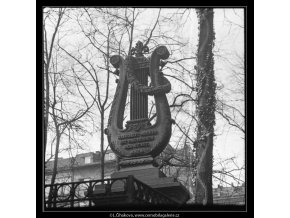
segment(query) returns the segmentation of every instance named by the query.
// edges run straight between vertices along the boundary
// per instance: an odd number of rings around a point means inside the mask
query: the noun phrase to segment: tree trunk
[[[101,149],[101,178],[103,181],[104,177],[104,159],[105,155],[104,150],[104,111],[101,111],[101,147],[100,145]]]
[[[197,169],[195,202],[198,204],[208,205],[213,203],[212,184],[213,149],[213,142],[215,119],[215,113],[216,97],[215,99],[216,86],[214,72],[214,65],[213,50],[215,35],[214,37],[213,20],[213,9],[205,8],[197,9],[199,21],[199,39],[196,71],[197,69],[197,117],[198,121],[197,130],[197,138],[195,146],[196,148],[196,155],[198,162]]]
[[[49,184],[54,185],[57,173],[58,158],[59,150],[60,141],[61,135],[59,129],[59,128],[56,123],[55,125],[56,129],[56,141],[55,156],[53,170],[51,179],[51,183]],[[50,202],[52,200],[53,192],[55,191],[52,187],[54,186],[51,186],[48,199],[49,199]]]
[[[49,106],[49,79],[48,75],[49,71],[47,68],[47,66],[45,66],[45,96],[44,119],[44,158],[46,154],[47,137],[48,131],[48,122]]]
[[[60,139],[60,135],[59,130],[57,130],[56,145],[55,152],[55,156],[53,169],[51,181],[51,185],[53,185],[55,182],[56,177],[57,173],[57,167],[58,159],[59,149]]]
[[[45,57],[44,57],[46,54],[46,63],[44,63],[45,71],[45,78],[46,82],[45,87],[46,91],[45,94],[45,98],[44,125],[44,157],[46,154],[47,141],[48,125],[49,103],[49,75],[48,77],[49,71],[50,63],[52,55],[53,46],[55,41],[55,38],[59,28],[62,17],[65,11],[65,9],[60,8],[59,10],[57,23],[55,27],[55,29],[53,33],[49,50],[47,44],[48,44],[46,36],[45,25],[45,23],[43,23],[43,34],[45,37],[45,43],[43,43],[43,47],[47,48],[46,49],[45,53],[43,50],[43,60],[45,60]]]

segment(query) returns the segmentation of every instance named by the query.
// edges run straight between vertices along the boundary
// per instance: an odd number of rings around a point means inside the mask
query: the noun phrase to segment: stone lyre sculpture
[[[114,153],[119,157],[119,170],[111,175],[111,178],[116,178],[125,177],[131,175],[150,186],[151,188],[164,194],[179,204],[185,203],[189,198],[189,193],[182,184],[172,177],[168,177],[156,167],[153,166],[154,157],[158,156],[165,148],[168,144],[171,136],[172,120],[169,106],[166,95],[171,89],[171,83],[163,76],[162,69],[166,62],[162,61],[169,57],[169,52],[165,46],[160,46],[155,49],[148,59],[142,54],[150,52],[147,46],[143,46],[142,42],[138,41],[135,48],[131,49],[131,54],[124,59],[120,55],[115,55],[110,58],[110,62],[116,69],[115,74],[119,75],[118,82],[108,121],[108,126],[105,132],[107,135],[109,144]],[[148,95],[154,96],[156,111],[156,121],[153,125],[148,118]],[[129,84],[130,84],[130,118],[123,129],[123,119],[125,107]],[[148,75],[151,80],[151,85],[148,87]]]
[[[117,55],[112,56],[110,60],[111,64],[116,68],[119,75],[119,79],[109,117],[108,126],[105,132],[108,137],[108,141],[111,148],[120,159],[119,165],[121,169],[123,168],[141,165],[152,164],[153,158],[160,154],[167,145],[171,136],[171,128],[172,122],[170,110],[166,96],[171,88],[171,83],[162,75],[161,66],[164,62],[160,62],[169,57],[169,52],[165,46],[159,46],[153,52],[150,58],[144,57],[143,53],[150,51],[147,46],[143,46],[142,42],[138,41],[135,48],[131,49],[131,54],[124,60],[121,56]],[[148,119],[148,95],[153,95],[155,100],[157,120],[153,126]],[[130,119],[126,124],[125,128],[123,128],[123,118],[129,83],[131,85],[130,102]],[[147,86],[149,74],[151,78],[151,85]]]

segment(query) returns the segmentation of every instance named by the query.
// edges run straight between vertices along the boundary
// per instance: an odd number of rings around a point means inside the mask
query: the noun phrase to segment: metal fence
[[[155,190],[132,176],[117,178],[112,179],[96,180],[76,182],[62,183],[51,185],[45,185],[45,209],[54,208],[67,208],[90,207],[96,207],[107,202],[118,204],[138,204],[161,205],[169,205],[176,204],[176,202],[160,192]]]

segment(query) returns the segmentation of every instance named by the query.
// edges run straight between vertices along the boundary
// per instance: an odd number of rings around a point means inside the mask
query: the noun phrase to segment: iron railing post
[[[75,189],[75,187],[73,183],[70,191],[70,199],[71,197],[70,207],[72,207],[73,209],[74,205],[74,201]]]
[[[134,181],[134,177],[131,175],[130,174],[127,178],[127,185],[128,201],[130,203],[134,203],[135,197],[135,192]]]
[[[93,206],[92,205],[92,201],[91,198],[93,190],[92,182],[90,180],[89,185],[89,186],[87,190],[87,197],[89,200],[89,207]]]
[[[57,186],[57,185],[53,185],[55,186],[53,190],[53,208],[56,208],[57,192],[58,191]]]

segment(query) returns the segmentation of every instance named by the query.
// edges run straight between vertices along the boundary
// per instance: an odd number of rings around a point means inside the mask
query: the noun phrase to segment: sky
[[[216,36],[214,51],[218,54],[222,54],[230,60],[232,60],[235,53],[237,53],[243,56],[244,52],[243,12],[243,9],[215,9],[214,18],[214,28]],[[239,166],[243,166],[245,159],[245,142],[241,135],[237,130],[226,125],[225,121],[217,116],[215,131],[218,137],[215,137],[214,146],[214,154],[215,160],[224,159],[234,156],[237,156],[236,160]],[[189,42],[184,51],[183,56],[195,56],[198,42],[198,26],[196,13],[193,10],[189,15],[182,20],[183,28],[180,28],[176,34],[182,38],[182,40]],[[215,73],[218,86],[220,80],[226,87],[232,87],[229,78],[231,74],[231,67],[228,62],[225,61],[217,56],[215,56]],[[147,9],[138,17],[138,28],[141,29],[147,25],[153,25],[157,16],[159,9]],[[94,151],[99,150],[100,138],[98,131],[91,138],[87,138],[87,151]],[[79,43],[78,38],[69,37],[66,42],[71,45]],[[172,31],[179,23],[174,21],[172,24],[164,28]],[[173,13],[175,10],[168,9],[163,9],[161,15]],[[62,157],[66,157],[69,155],[63,152],[59,155]],[[67,25],[67,29],[73,29],[73,24]],[[178,87],[173,85],[173,89],[177,92]],[[194,65],[196,60],[191,60],[190,64]],[[113,83],[112,87],[113,93],[115,88]],[[105,138],[105,145],[107,145],[107,141]],[[172,84],[175,81],[170,80]],[[172,139],[173,140],[175,136],[173,134]],[[176,56],[178,54],[172,54]],[[136,35],[136,40],[138,40]]]

